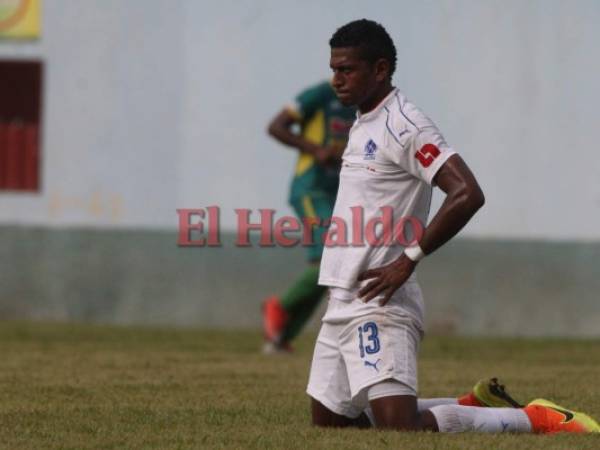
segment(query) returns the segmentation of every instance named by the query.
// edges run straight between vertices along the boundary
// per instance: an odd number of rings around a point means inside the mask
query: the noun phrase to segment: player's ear
[[[390,70],[390,64],[388,60],[383,58],[379,58],[375,63],[375,73],[377,82],[382,82],[389,78]]]

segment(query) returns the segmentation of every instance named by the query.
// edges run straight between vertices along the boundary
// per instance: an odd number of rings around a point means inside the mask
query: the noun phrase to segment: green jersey
[[[325,81],[302,92],[296,97],[294,113],[299,117],[302,136],[307,140],[321,146],[345,147],[348,139],[348,133],[356,117],[354,109],[343,106],[337,98],[329,82]],[[296,166],[294,177],[292,183],[290,197],[292,201],[306,195],[327,194],[335,196],[339,183],[339,166],[323,166],[316,164],[314,156],[304,153],[300,153]]]

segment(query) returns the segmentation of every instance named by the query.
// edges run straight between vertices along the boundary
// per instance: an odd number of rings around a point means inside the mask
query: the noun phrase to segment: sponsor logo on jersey
[[[441,153],[438,147],[433,144],[425,144],[420,150],[416,152],[415,157],[420,163],[424,168],[428,168],[433,162]]]
[[[377,149],[377,145],[375,143],[372,139],[368,139],[370,140],[365,144],[364,151],[364,160],[374,160],[375,158],[375,153]]]

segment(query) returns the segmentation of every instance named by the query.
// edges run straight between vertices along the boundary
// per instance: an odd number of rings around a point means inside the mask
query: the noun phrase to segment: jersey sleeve
[[[430,185],[433,184],[433,179],[438,171],[447,160],[456,153],[453,149],[449,147],[439,130],[434,125],[429,126],[416,130],[403,142],[396,139],[391,139],[391,159],[398,165],[414,176],[426,182]]]
[[[303,91],[295,99],[293,105],[293,109],[302,120],[305,120],[311,117],[325,103],[329,87],[327,83],[323,83]]]

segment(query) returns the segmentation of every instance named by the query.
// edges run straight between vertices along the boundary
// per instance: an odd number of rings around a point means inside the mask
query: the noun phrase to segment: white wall
[[[600,117],[599,61],[597,44],[600,40],[600,3],[594,0],[565,1],[547,0],[379,1],[225,1],[215,2],[158,0],[104,1],[46,0],[44,11],[44,36],[39,44],[0,44],[0,55],[42,55],[47,63],[44,158],[44,192],[42,196],[0,195],[0,221],[65,225],[174,227],[176,207],[199,207],[217,204],[223,208],[223,225],[234,226],[233,207],[272,207],[288,213],[285,201],[295,155],[270,140],[263,132],[268,119],[304,85],[328,76],[328,38],[340,24],[365,16],[383,22],[396,42],[400,58],[395,83],[436,121],[450,142],[462,154],[478,176],[489,203],[463,233],[472,236],[563,239],[600,239],[600,163],[595,136]],[[69,195],[90,203],[106,201],[118,214],[69,205]],[[60,209],[61,194],[67,207]]]
[[[181,141],[182,105],[184,96],[182,8],[180,2],[160,0],[129,1],[109,0],[47,0],[43,5],[43,38],[37,43],[0,43],[0,57],[41,58],[45,63],[45,78],[42,195],[0,193],[0,221],[56,225],[125,226],[167,226],[173,218],[177,194],[177,165],[182,146]]]

